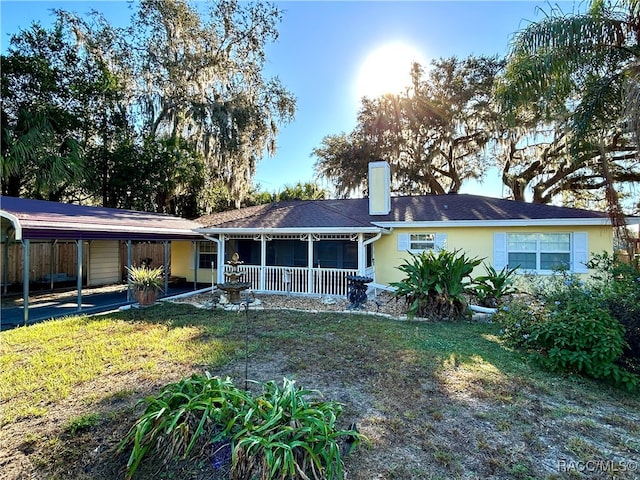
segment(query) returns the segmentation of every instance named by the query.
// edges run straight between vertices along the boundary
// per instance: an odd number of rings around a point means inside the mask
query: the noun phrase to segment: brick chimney
[[[387,215],[390,211],[390,168],[388,163],[384,161],[370,162],[368,166],[369,200],[369,215]]]

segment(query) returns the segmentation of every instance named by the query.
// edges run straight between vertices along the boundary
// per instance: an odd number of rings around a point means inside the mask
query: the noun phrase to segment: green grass
[[[36,478],[84,478],[82,460],[98,450],[92,473],[96,478],[117,479],[125,463],[99,442],[114,446],[132,425],[136,399],[157,393],[163,385],[205,370],[214,375],[231,375],[241,389],[244,377],[245,335],[248,339],[248,378],[280,383],[285,375],[305,387],[329,391],[329,399],[345,403],[345,418],[358,423],[369,438],[348,462],[349,479],[360,480],[374,476],[412,480],[427,478],[553,478],[560,473],[543,469],[542,462],[549,466],[549,445],[573,460],[608,459],[604,452],[616,452],[617,458],[637,456],[640,443],[640,398],[613,387],[580,377],[547,373],[521,353],[505,347],[498,337],[499,326],[490,323],[402,322],[367,315],[273,311],[241,313],[199,310],[187,305],[162,304],[140,311],[126,311],[99,317],[73,317],[0,333],[0,394],[3,404],[2,423],[20,443],[8,447],[29,451]],[[210,478],[197,470],[208,464],[199,460],[167,472],[162,478]],[[136,478],[158,478],[157,465],[142,466]]]
[[[127,319],[120,315],[100,317],[74,317],[42,323],[26,328],[19,328],[2,333],[0,351],[0,396],[3,400],[2,424],[24,417],[45,415],[48,404],[58,402],[68,397],[76,386],[89,382],[103,376],[114,376],[122,373],[136,371],[149,378],[156,378],[166,363],[191,365],[196,364],[215,365],[225,361],[236,349],[236,345],[213,338],[201,339],[210,329],[203,325],[191,325],[171,315],[172,307],[158,306],[155,311],[165,317],[161,323]]]

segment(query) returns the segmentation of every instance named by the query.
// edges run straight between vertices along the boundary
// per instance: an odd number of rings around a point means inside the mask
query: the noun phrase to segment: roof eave
[[[542,226],[606,226],[612,224],[608,218],[562,218],[558,219],[517,219],[495,220],[451,220],[406,222],[402,221],[390,221],[372,222],[376,225],[385,228],[422,228],[426,227],[435,228],[485,227]]]
[[[206,227],[195,229],[195,232],[208,235],[213,234],[293,234],[314,233],[318,234],[341,233],[374,233],[383,232],[386,228],[378,226],[373,226],[369,227],[298,227],[276,228],[272,227],[266,228],[235,228],[213,227]]]

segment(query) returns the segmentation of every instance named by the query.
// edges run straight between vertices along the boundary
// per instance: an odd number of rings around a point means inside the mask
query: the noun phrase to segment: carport
[[[77,312],[82,311],[82,292],[85,269],[90,269],[93,261],[98,282],[103,281],[108,284],[109,279],[115,277],[119,261],[114,258],[114,250],[119,256],[119,242],[127,242],[127,267],[132,265],[132,242],[139,241],[163,242],[164,246],[164,271],[169,273],[169,244],[173,241],[198,241],[204,238],[193,230],[201,226],[195,222],[170,215],[109,208],[86,206],[3,196],[0,199],[0,214],[3,251],[3,286],[7,284],[6,280],[8,248],[9,242],[21,242],[23,247],[23,294],[24,324],[29,321],[30,243],[44,241],[55,242],[60,241],[75,242],[77,249]],[[92,253],[87,266],[83,265],[85,243]],[[168,290],[169,275],[165,275],[165,291]],[[118,261],[115,269],[111,262]],[[112,244],[118,247],[115,251]]]

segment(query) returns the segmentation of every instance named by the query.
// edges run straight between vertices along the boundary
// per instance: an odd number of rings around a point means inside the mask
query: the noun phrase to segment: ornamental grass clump
[[[161,266],[155,268],[151,268],[144,266],[139,267],[133,266],[127,268],[129,282],[135,291],[152,292],[161,292],[163,289],[164,276],[163,275],[163,267]]]
[[[406,276],[402,281],[391,283],[396,289],[394,294],[396,298],[404,298],[408,308],[407,314],[411,318],[416,316],[436,320],[457,320],[465,318],[468,313],[466,294],[472,293],[472,283],[471,274],[474,268],[481,263],[483,259],[469,258],[459,250],[453,251],[441,250],[436,254],[432,249],[418,254],[411,253],[411,257],[398,267]]]
[[[311,401],[306,398],[318,392],[297,388],[292,380],[284,379],[282,389],[273,382],[263,383],[263,391],[258,397],[236,388],[229,378],[223,379],[206,375],[195,375],[190,378],[168,386],[157,396],[141,400],[148,405],[144,413],[121,442],[120,449],[132,447],[127,467],[127,478],[131,478],[145,456],[155,456],[166,464],[176,458],[207,458],[212,470],[226,471],[233,480],[311,479],[318,480],[343,479],[342,454],[354,448],[361,438],[355,427],[343,430],[337,428],[337,420],[342,411],[341,405],[335,402]]]

